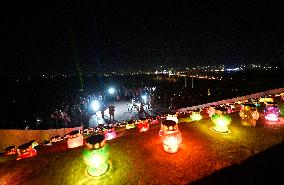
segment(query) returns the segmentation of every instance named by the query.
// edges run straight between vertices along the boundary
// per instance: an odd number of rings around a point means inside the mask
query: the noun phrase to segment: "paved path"
[[[131,111],[132,104],[131,101],[117,101],[115,102],[110,103],[115,106],[115,111],[114,115],[115,121],[122,122],[120,121],[128,120],[132,118],[137,119],[138,117],[138,113],[136,108],[135,110],[134,106]],[[95,116],[94,114],[91,118],[90,124],[90,127],[94,127],[97,126],[98,123],[104,123],[109,120],[109,109],[107,108],[104,112],[105,117],[104,115],[105,120],[102,120],[100,110]],[[145,112],[151,115],[154,115],[153,111],[145,108]],[[139,107],[141,103],[137,103],[138,108]]]

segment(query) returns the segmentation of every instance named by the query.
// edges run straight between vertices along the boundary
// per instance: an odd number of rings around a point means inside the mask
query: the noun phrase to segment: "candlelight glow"
[[[149,129],[149,125],[148,120],[144,119],[146,120],[139,120],[138,127],[140,132],[144,132],[148,130]]]
[[[163,147],[165,151],[169,153],[173,153],[177,152],[180,142],[181,144],[182,139],[181,134],[178,128],[178,126],[176,122],[172,120],[164,120],[161,124],[161,129],[159,132],[159,136],[160,136],[163,143]]]
[[[277,122],[279,119],[277,114],[270,113],[272,114],[267,114],[265,117],[266,120],[269,121]]]
[[[244,106],[243,104],[239,113],[241,120],[242,124],[246,126],[256,126],[256,121],[258,120],[259,116],[259,114],[257,110],[256,105],[252,104],[244,104]]]
[[[108,147],[106,143],[105,144],[105,139],[103,135],[93,135],[86,140],[86,147],[83,151],[83,158],[85,163],[88,167],[87,168],[89,175],[94,176],[99,176],[105,173],[108,169]]]
[[[190,116],[191,120],[194,121],[198,121],[202,119],[202,116],[199,112],[193,111]]]
[[[277,104],[272,102],[268,102],[265,109],[264,110],[265,119],[269,122],[275,122],[279,121],[280,110]]]
[[[219,113],[217,111],[217,114],[214,114],[211,118],[211,119],[215,126],[213,127],[212,128],[213,131],[221,133],[229,133],[229,129],[228,126],[231,122],[231,120],[230,116],[229,116],[225,114]]]
[[[106,126],[105,133],[104,135],[106,140],[110,140],[116,137],[116,133],[113,127],[108,126],[107,128]]]
[[[172,135],[170,136],[166,136],[163,143],[164,150],[169,153],[174,153],[178,151],[178,145],[179,147],[178,139]]]
[[[177,115],[174,115],[168,114],[166,118],[166,120],[172,120],[176,122],[177,124],[178,122],[178,120]]]

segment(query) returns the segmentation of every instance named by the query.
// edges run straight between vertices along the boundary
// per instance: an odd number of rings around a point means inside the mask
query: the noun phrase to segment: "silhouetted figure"
[[[114,121],[114,115],[115,107],[112,105],[111,105],[107,108],[109,108],[109,116],[110,114],[109,118],[110,122],[112,120]],[[111,118],[112,118],[112,119],[111,119]]]

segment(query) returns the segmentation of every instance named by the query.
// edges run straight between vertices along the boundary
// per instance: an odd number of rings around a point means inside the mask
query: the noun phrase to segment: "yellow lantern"
[[[202,115],[201,115],[199,110],[195,110],[191,113],[190,117],[192,121],[198,121],[202,119]]]
[[[256,121],[258,120],[259,116],[259,114],[257,110],[256,105],[252,104],[243,104],[239,113],[239,116],[240,114],[242,124],[246,126],[256,126]]]
[[[68,148],[75,148],[83,145],[83,136],[80,132],[79,130],[74,130],[76,131],[73,131],[68,134],[68,138],[67,142]]]

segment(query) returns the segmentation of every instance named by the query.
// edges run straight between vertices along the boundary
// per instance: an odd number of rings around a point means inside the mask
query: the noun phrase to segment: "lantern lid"
[[[216,107],[215,110],[215,114],[227,114],[227,111],[228,109],[224,107]]]
[[[31,145],[31,143],[29,142],[27,143],[25,143],[19,146],[18,149],[22,150],[25,149],[29,148]]]
[[[163,130],[170,131],[174,131],[178,129],[177,124],[175,121],[171,120],[164,120],[162,123],[163,126],[162,127]]]
[[[106,129],[113,129],[115,127],[111,126],[108,125],[103,127]]]
[[[243,106],[256,107],[256,106],[255,104],[247,103],[246,103],[242,105],[245,105]]]
[[[192,111],[192,112],[196,113],[200,112],[200,109],[198,108]]]
[[[132,124],[136,122],[134,120],[130,120],[126,123],[128,124]]]
[[[16,148],[15,146],[10,146],[6,148],[5,147],[5,151],[9,151]]]
[[[104,135],[99,134],[95,134],[97,135],[94,135],[86,139],[87,147],[90,149],[97,149],[102,148],[105,144],[105,139]]]
[[[73,131],[72,131],[68,134],[71,135],[75,135],[81,132],[79,130],[75,130]]]
[[[50,140],[45,140],[41,143],[46,144],[47,144],[51,142]]]
[[[222,111],[227,111],[227,108],[223,107],[216,107],[215,110],[218,110],[224,112]]]
[[[163,123],[162,124],[168,127],[173,126],[175,126],[177,123],[175,121],[171,120],[165,120],[161,122]]]

